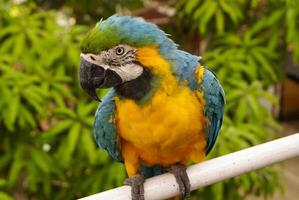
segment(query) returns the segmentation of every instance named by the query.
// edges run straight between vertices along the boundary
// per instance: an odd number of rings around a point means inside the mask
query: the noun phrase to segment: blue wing
[[[117,142],[117,136],[116,127],[113,120],[115,112],[115,104],[114,100],[115,92],[112,88],[103,98],[96,112],[94,126],[94,137],[97,143],[101,148],[105,149],[114,160],[122,162],[123,160],[119,144]]]
[[[224,113],[225,95],[223,90],[215,75],[211,71],[204,67],[204,74],[202,80],[200,84],[197,83],[195,76],[195,72],[199,64],[201,57],[195,56],[183,51],[178,51],[174,52],[169,58],[172,62],[176,77],[181,81],[185,81],[187,80],[189,84],[189,88],[193,91],[197,89],[203,93],[206,104],[204,105],[205,116],[208,120],[208,123],[206,125],[206,130],[205,130],[207,142],[206,150],[206,154],[208,154],[214,145],[220,129],[222,124],[223,116]]]
[[[206,126],[206,136],[207,140],[206,153],[207,154],[210,152],[214,145],[218,136],[219,132],[220,129],[222,124],[224,112],[225,96],[224,92],[219,82],[216,77],[211,71],[206,68],[204,68],[204,74],[201,82],[198,86],[198,90],[199,90],[203,93],[204,97],[206,103],[204,107],[205,115],[208,119],[208,122]]]

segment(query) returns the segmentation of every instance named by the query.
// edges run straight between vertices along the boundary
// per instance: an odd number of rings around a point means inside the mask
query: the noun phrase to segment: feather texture
[[[105,96],[102,100],[102,102],[99,106],[97,110],[95,115],[94,128],[94,137],[97,143],[101,148],[105,149],[114,160],[122,162],[123,158],[121,154],[120,147],[117,136],[115,122],[114,123],[115,107],[115,103],[114,101],[115,93],[114,89],[111,89]]]
[[[203,93],[205,101],[205,115],[208,119],[208,121],[206,127],[206,132],[205,130],[207,140],[206,153],[207,154],[210,152],[215,143],[219,133],[222,124],[224,112],[225,96],[224,92],[219,82],[216,77],[211,71],[206,68],[204,70],[204,74],[201,82],[198,86],[198,90],[199,90]]]

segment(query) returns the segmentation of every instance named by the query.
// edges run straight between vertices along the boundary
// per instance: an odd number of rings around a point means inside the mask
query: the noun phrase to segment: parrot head
[[[144,73],[144,70],[141,64],[137,62],[136,55],[136,50],[133,46],[120,44],[118,45],[100,52],[88,51],[82,51],[86,53],[81,53],[80,72],[80,83],[83,89],[95,100],[99,100],[96,93],[96,88],[105,88],[116,87],[129,81],[136,79]]]
[[[81,58],[79,75],[82,88],[95,100],[99,100],[95,90],[98,88],[114,88],[119,95],[136,100],[140,99],[152,90],[154,83],[160,82],[157,80],[175,73],[175,69],[171,67],[169,63],[177,59],[176,51],[178,46],[162,31],[156,25],[144,21],[143,19],[126,16],[121,16],[113,15],[105,20],[101,20],[85,37],[81,45]]]

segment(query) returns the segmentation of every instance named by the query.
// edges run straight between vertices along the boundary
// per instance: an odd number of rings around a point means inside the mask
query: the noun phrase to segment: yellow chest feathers
[[[139,105],[132,100],[124,99],[123,100],[117,99],[116,102],[117,111],[116,116],[117,129],[120,139],[130,143],[136,148],[140,155],[141,159],[150,164],[161,163],[161,159],[165,161],[165,164],[170,164],[173,162],[183,162],[184,159],[190,159],[186,154],[194,152],[200,155],[199,151],[203,151],[205,144],[203,129],[204,122],[203,107],[198,100],[195,94],[187,88],[179,85],[174,92],[170,95],[158,90],[147,104],[143,105]],[[171,155],[177,157],[172,159]]]
[[[180,84],[171,73],[170,66],[168,62],[162,58],[155,47],[147,47],[137,49],[137,55],[138,61],[148,68],[154,74],[162,77],[159,89],[153,95],[149,101],[144,104],[139,104],[132,100],[128,99],[116,99],[116,120],[117,130],[125,159],[126,167],[135,164],[135,168],[137,168],[136,160],[142,160],[144,164],[151,165],[159,164],[166,165],[177,163],[186,163],[190,160],[197,162],[201,161],[205,154],[205,146],[204,125],[205,121],[203,112],[202,95],[191,91],[188,87]],[[127,161],[131,159],[136,161]]]

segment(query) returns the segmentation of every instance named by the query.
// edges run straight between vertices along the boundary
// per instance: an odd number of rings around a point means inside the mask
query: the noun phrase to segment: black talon
[[[124,183],[126,185],[130,185],[131,187],[131,192],[132,200],[144,200],[144,185],[145,179],[143,175],[139,174],[137,174],[125,180]]]
[[[183,200],[187,200],[190,196],[190,183],[189,178],[186,172],[186,166],[182,165],[173,165],[167,170],[174,175],[177,183],[178,183],[180,192],[181,193],[181,197]]]

